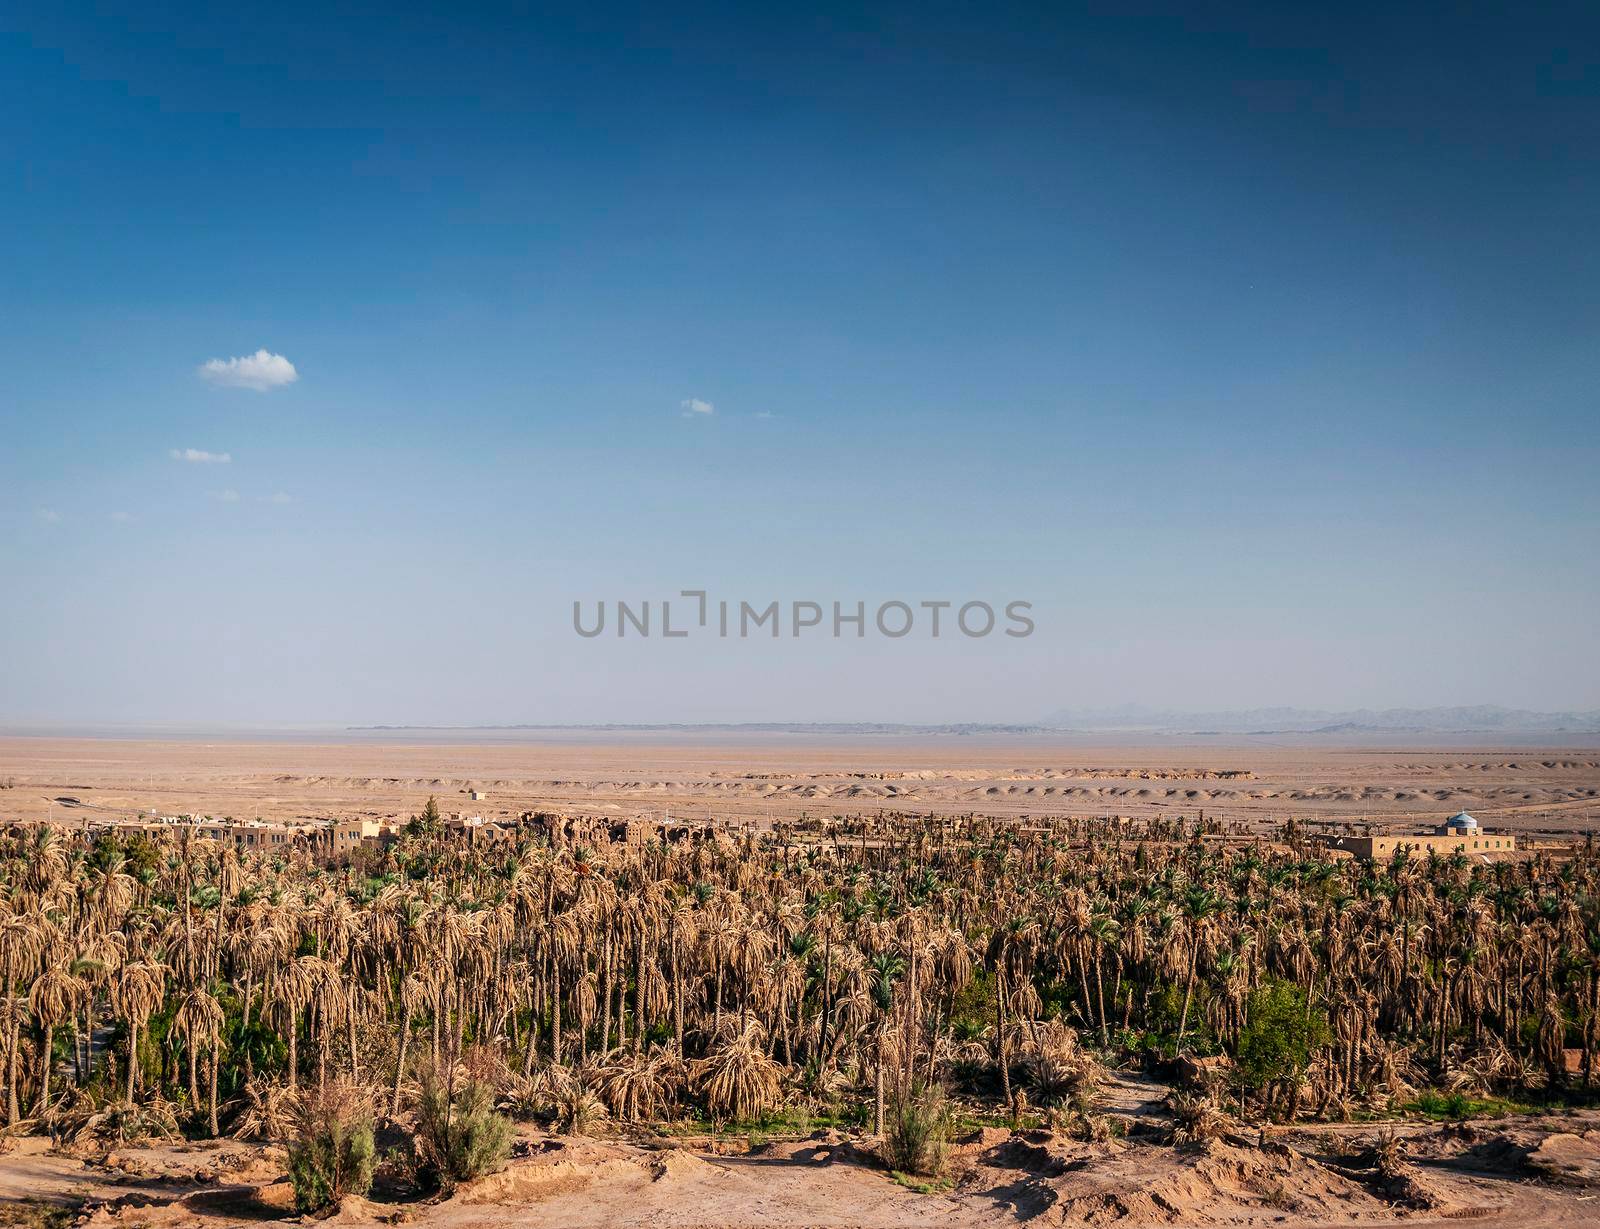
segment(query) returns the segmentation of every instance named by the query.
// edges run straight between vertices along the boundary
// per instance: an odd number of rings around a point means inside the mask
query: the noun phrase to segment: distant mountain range
[[[817,735],[1034,734],[1051,732],[1049,726],[1038,724],[998,724],[976,723],[921,724],[873,722],[841,723],[813,722],[743,722],[739,723],[676,723],[526,724],[461,726],[433,726],[389,725],[346,727],[352,731],[369,732],[447,731],[490,732],[592,731],[610,733],[707,733],[806,734]]]
[[[1257,709],[1189,712],[1150,709],[1137,706],[1092,710],[1061,709],[1044,717],[1039,723],[1052,728],[1090,733],[1129,732],[1171,734],[1313,734],[1346,735],[1368,733],[1403,734],[1600,734],[1600,712],[1540,712],[1489,705],[1483,706],[1341,710],[1320,710],[1283,707]]]
[[[1600,712],[1544,712],[1489,706],[1332,710],[1284,707],[1189,712],[1132,706],[1100,709],[1062,709],[1029,723],[960,723],[926,724],[887,722],[532,723],[447,726],[384,725],[347,727],[353,731],[376,734],[463,733],[493,735],[585,731],[609,735],[661,733],[675,735],[739,734],[849,736],[1108,734],[1161,737],[1189,735],[1280,735],[1345,737],[1436,735],[1517,736],[1564,735],[1600,736]]]

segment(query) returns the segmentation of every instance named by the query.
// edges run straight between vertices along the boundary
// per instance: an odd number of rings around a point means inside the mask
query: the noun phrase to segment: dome
[[[1463,829],[1476,829],[1478,825],[1476,819],[1464,811],[1453,816],[1447,821],[1447,825],[1452,828]]]

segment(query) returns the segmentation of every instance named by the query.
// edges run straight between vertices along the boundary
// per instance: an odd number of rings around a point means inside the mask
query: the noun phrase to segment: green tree
[[[1274,979],[1252,993],[1248,1003],[1248,1021],[1241,1032],[1235,1057],[1242,1084],[1269,1102],[1275,1089],[1288,1087],[1291,1100],[1290,1117],[1294,1116],[1299,1097],[1299,1082],[1316,1052],[1330,1041],[1329,1025],[1324,1012],[1309,1008],[1304,990],[1291,983]]]
[[[376,1161],[373,1114],[366,1092],[343,1081],[331,1083],[319,1092],[310,1093],[301,1107],[297,1133],[289,1148],[289,1170],[298,1210],[312,1214],[337,1205],[348,1194],[364,1196],[370,1189]]]
[[[443,826],[440,813],[435,797],[430,795],[421,813],[413,817],[406,827],[407,835],[435,837],[441,834]]]

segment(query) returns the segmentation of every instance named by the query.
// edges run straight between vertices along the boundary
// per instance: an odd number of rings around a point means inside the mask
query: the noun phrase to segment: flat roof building
[[[1451,817],[1428,833],[1402,834],[1377,836],[1333,835],[1320,838],[1327,848],[1346,852],[1362,860],[1387,860],[1399,852],[1424,854],[1434,851],[1445,857],[1460,851],[1474,856],[1515,852],[1515,838],[1507,834],[1493,834],[1482,828],[1474,817],[1463,811]]]

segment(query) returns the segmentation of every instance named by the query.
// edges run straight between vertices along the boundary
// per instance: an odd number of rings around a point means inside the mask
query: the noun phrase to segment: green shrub
[[[424,1071],[416,1118],[416,1141],[420,1174],[447,1192],[461,1182],[499,1171],[508,1162],[515,1129],[509,1118],[495,1111],[495,1092],[486,1082],[471,1078],[458,1080],[453,1073],[443,1075],[431,1069]]]
[[[1292,1083],[1308,1068],[1314,1053],[1329,1042],[1330,1034],[1326,1016],[1321,1010],[1308,1007],[1305,994],[1299,987],[1285,981],[1270,981],[1250,995],[1248,1006],[1248,1023],[1241,1034],[1237,1048],[1236,1063],[1244,1084],[1257,1092],[1279,1083]]]
[[[289,1149],[289,1169],[297,1207],[303,1214],[320,1211],[337,1205],[347,1194],[365,1195],[371,1187],[376,1155],[373,1130],[374,1117],[369,1097],[360,1089],[342,1082],[334,1082],[320,1093],[308,1093],[299,1111],[296,1136]]]
[[[911,1174],[939,1176],[945,1168],[953,1127],[952,1113],[943,1091],[937,1087],[925,1088],[916,1086],[908,1096],[896,1097],[890,1104],[885,1126],[884,1158],[891,1169]]]
[[[1404,1112],[1411,1112],[1439,1121],[1454,1121],[1482,1117],[1498,1117],[1532,1111],[1535,1106],[1501,1098],[1471,1098],[1460,1092],[1445,1093],[1430,1090],[1419,1093],[1415,1100],[1397,1107]]]

